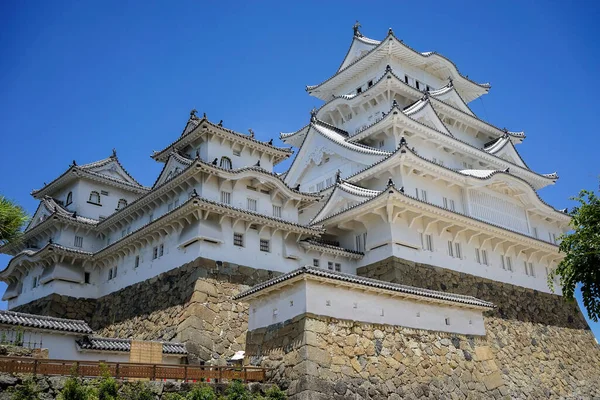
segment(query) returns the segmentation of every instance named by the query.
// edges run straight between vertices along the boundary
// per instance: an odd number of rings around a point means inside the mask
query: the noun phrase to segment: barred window
[[[220,161],[220,167],[226,169],[232,169],[232,163],[230,158],[223,156]]]
[[[100,194],[96,191],[95,191],[90,192],[90,193],[88,202],[93,204],[97,204],[97,205],[101,204],[100,201]]]
[[[333,262],[328,262],[328,269],[330,270],[334,270]]]
[[[257,200],[255,199],[247,198],[247,209],[252,211],[256,211],[257,209]]]
[[[83,237],[79,236],[75,236],[74,241],[74,246],[77,247],[81,248],[83,244]]]
[[[281,215],[282,207],[280,206],[273,205],[273,216],[279,218],[281,218]]]
[[[159,257],[163,256],[164,252],[164,244],[161,244],[159,247]]]
[[[341,264],[339,263],[335,263],[335,271],[340,272],[341,272]]]
[[[432,236],[433,235],[420,233],[421,245],[421,246],[423,250],[432,252],[433,250],[433,243]]]
[[[154,247],[153,250],[153,259],[157,259],[158,257],[158,247]]]
[[[139,255],[135,257],[134,268],[138,268],[139,267],[140,259]]]
[[[240,233],[234,233],[233,236],[233,244],[236,246],[244,247],[244,235]]]
[[[226,191],[221,191],[221,202],[225,204],[231,204],[231,193]]]
[[[320,267],[320,263],[319,259],[313,259],[313,266],[318,268]]]
[[[260,251],[266,252],[270,252],[270,241],[267,239],[260,239]]]

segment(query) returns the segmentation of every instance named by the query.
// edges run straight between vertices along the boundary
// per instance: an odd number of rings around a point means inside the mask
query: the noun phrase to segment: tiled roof
[[[374,288],[393,291],[413,296],[425,297],[431,299],[454,302],[478,307],[491,308],[495,307],[492,303],[470,296],[449,293],[416,287],[387,282],[345,273],[332,271],[309,266],[305,266],[257,285],[233,297],[234,300],[240,300],[248,296],[267,288],[278,284],[303,274],[361,285]]]
[[[92,333],[92,330],[85,321],[81,320],[66,319],[30,314],[4,310],[0,310],[0,325],[7,325],[50,330],[54,330],[64,332],[87,334]]]
[[[327,243],[322,242],[318,240],[312,239],[306,239],[299,242],[301,245],[304,243],[310,247],[311,246],[322,247],[320,248],[328,249],[334,252],[338,252],[347,253],[351,255],[364,256],[364,252],[361,252],[349,249]]]
[[[131,349],[131,339],[110,338],[96,337],[85,337],[76,341],[77,345],[83,350],[106,351],[129,352]],[[163,347],[163,354],[167,354],[184,355],[188,353],[184,344],[172,342],[160,342]]]

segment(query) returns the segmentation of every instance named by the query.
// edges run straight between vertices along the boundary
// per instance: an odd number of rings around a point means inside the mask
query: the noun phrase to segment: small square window
[[[333,262],[328,262],[328,269],[330,270],[334,270],[334,267]]]
[[[244,235],[240,233],[234,233],[233,241],[235,246],[243,247],[244,245]]]
[[[320,263],[319,259],[313,259],[313,266],[319,268],[320,264]]]
[[[335,263],[335,271],[340,272],[341,272],[341,264],[339,263]]]
[[[371,81],[368,81],[368,86],[369,88],[373,86],[373,80],[369,80]]]
[[[267,239],[260,239],[260,251],[266,252],[270,252],[270,241]]]
[[[362,87],[360,87],[356,89],[356,93],[358,94],[362,93]]]

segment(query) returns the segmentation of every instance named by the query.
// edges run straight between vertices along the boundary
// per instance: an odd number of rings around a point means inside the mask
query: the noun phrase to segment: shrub
[[[28,379],[23,382],[23,384],[16,387],[11,390],[11,400],[38,400],[39,398],[37,385],[30,379]]]
[[[245,385],[240,381],[236,380],[231,383],[227,388],[225,392],[225,400],[252,400],[252,396]]]
[[[287,396],[284,391],[281,390],[278,386],[274,385],[273,384],[265,393],[265,397],[263,397],[267,400],[286,400]]]
[[[155,396],[154,394],[146,383],[139,381],[124,385],[123,391],[118,400],[154,400]],[[184,399],[181,395],[179,399]],[[174,400],[180,400],[178,399],[171,399]]]
[[[98,400],[118,400],[118,386],[117,382],[110,374],[108,367],[104,364],[100,364],[101,377],[98,382]]]
[[[94,399],[96,394],[94,389],[84,384],[81,379],[76,376],[70,376],[65,383],[64,387],[56,399],[61,400],[87,400]]]
[[[216,400],[217,397],[214,391],[210,386],[204,385],[197,385],[186,395],[186,400]]]
[[[166,392],[168,393],[163,393],[162,398],[162,400],[185,400],[186,398],[182,395],[178,393],[174,392]]]

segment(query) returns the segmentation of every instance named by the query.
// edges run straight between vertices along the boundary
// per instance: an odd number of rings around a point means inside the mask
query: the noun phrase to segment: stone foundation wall
[[[234,302],[231,297],[251,286],[276,276],[276,272],[225,263],[217,271],[213,260],[199,258],[194,261],[145,281],[127,287],[96,300],[74,298],[66,296],[52,295],[15,308],[16,311],[66,318],[82,319],[88,322],[96,333],[103,336],[152,340],[180,341],[186,343],[193,358],[221,363],[237,351],[244,350],[248,317],[248,306],[243,303]]]

